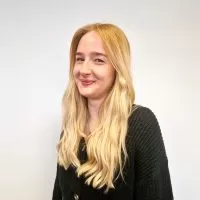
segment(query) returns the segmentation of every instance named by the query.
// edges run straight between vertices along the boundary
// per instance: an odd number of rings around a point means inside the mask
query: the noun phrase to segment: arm
[[[62,194],[59,182],[59,175],[58,177],[59,170],[59,166],[57,163],[57,169],[56,176],[54,184],[53,193],[52,200],[62,200]]]
[[[62,192],[60,187],[59,178],[59,164],[57,163],[56,177],[54,183],[53,193],[52,200],[62,200]],[[60,140],[61,139],[63,135],[63,131],[62,131],[60,136]]]
[[[141,106],[139,114],[139,125],[140,129],[136,134],[135,142],[136,142],[135,167],[135,200],[174,200],[173,195],[170,176],[168,165],[168,161],[163,140],[159,124],[154,113],[149,109]]]

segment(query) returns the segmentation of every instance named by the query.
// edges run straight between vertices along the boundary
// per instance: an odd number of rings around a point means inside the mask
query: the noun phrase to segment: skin
[[[101,104],[108,94],[112,87],[115,79],[115,70],[108,60],[107,56],[103,47],[103,43],[101,39],[97,33],[92,31],[84,35],[81,39],[78,46],[76,54],[76,59],[74,68],[73,72],[75,79],[76,84],[81,95],[82,95],[88,99],[89,119],[89,129],[91,130],[93,129],[98,118],[98,110]]]

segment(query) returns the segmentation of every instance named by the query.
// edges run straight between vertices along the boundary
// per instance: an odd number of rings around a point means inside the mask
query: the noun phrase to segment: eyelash
[[[95,58],[95,62],[102,63],[103,63],[105,62],[101,59],[97,58],[96,60]]]
[[[97,58],[93,60],[95,61],[93,62],[100,63],[102,63],[100,64],[104,63],[104,60]],[[84,58],[78,57],[74,60],[77,62],[83,62],[84,60]]]
[[[79,57],[74,60],[77,62],[85,60],[82,58],[79,58]]]

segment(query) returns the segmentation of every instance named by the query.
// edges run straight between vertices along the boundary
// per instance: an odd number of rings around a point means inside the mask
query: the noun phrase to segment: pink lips
[[[83,86],[88,86],[92,84],[93,82],[94,84],[94,81],[85,79],[80,79],[81,82]]]

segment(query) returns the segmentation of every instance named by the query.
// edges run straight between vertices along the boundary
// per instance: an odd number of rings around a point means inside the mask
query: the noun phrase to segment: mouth
[[[87,80],[80,80],[80,81],[83,86],[88,86],[92,85],[95,81]]]

